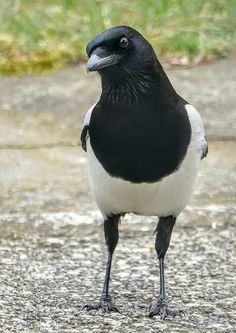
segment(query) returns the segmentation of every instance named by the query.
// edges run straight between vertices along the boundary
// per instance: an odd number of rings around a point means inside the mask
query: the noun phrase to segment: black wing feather
[[[208,146],[207,141],[205,136],[206,144],[206,145],[203,150],[202,153],[201,159],[205,158],[207,156],[208,152]]]
[[[88,135],[89,126],[87,125],[85,125],[82,130],[80,140],[81,140],[81,144],[83,149],[85,152],[87,151],[86,144],[87,139]]]

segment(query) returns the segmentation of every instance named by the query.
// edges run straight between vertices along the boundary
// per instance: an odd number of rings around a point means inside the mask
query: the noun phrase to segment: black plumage
[[[89,135],[92,148],[103,167],[111,176],[121,178],[135,183],[150,182],[155,182],[177,170],[185,156],[191,135],[191,131],[188,118],[181,100],[177,102],[177,106],[172,108],[158,100],[154,91],[153,95],[146,96],[141,102],[132,103],[131,106],[123,107],[118,103],[114,105],[110,102],[104,101],[102,97],[95,107],[92,114],[89,127]]]

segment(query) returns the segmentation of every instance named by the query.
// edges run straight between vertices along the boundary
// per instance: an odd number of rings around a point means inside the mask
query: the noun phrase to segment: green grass
[[[236,26],[236,0],[195,0],[191,1],[175,0],[90,0],[39,0],[35,1],[29,0],[0,0],[0,74],[42,73],[62,67],[68,63],[74,63],[86,59],[85,46],[92,37],[102,31],[114,25],[131,25],[142,33],[154,46],[161,58],[168,62],[185,57],[191,62],[203,60],[212,57],[224,57],[234,46]]]

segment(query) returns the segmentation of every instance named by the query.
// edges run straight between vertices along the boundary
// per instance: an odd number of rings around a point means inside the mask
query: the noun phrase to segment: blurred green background
[[[85,59],[85,46],[92,37],[102,31],[114,25],[130,25],[140,31],[154,46],[157,52],[164,62],[172,64],[190,64],[226,56],[235,45],[236,18],[236,0],[198,0],[194,1],[172,0],[136,0],[132,1],[122,0],[63,0],[59,1],[53,0],[0,0],[0,74],[9,74],[41,73],[60,68],[69,63],[76,63]]]

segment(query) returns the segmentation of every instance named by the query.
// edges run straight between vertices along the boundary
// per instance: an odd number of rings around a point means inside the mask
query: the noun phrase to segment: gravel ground
[[[145,219],[145,223],[133,216],[131,223],[122,222],[120,235],[121,239],[117,249],[112,272],[111,290],[121,314],[114,313],[104,314],[100,312],[93,313],[80,310],[82,305],[99,297],[104,272],[105,252],[103,241],[102,228],[96,224],[74,226],[66,225],[59,227],[39,220],[20,225],[11,221],[11,227],[1,224],[1,287],[1,322],[2,332],[154,332],[232,332],[235,328],[235,308],[233,308],[233,295],[235,291],[235,263],[232,252],[234,227],[228,219],[213,226],[202,226],[185,222],[186,217],[177,225],[166,260],[167,290],[171,304],[186,311],[185,317],[168,319],[164,322],[157,318],[151,319],[147,318],[148,308],[157,295],[158,277],[157,261],[153,245],[154,241],[152,234],[156,224],[153,219]]]
[[[130,214],[123,219],[120,228],[120,241],[115,254],[112,270],[111,293],[121,314],[81,311],[82,306],[99,298],[103,280],[106,257],[101,216],[92,200],[89,190],[86,166],[86,156],[79,146],[73,146],[78,138],[79,124],[87,107],[98,91],[98,80],[92,82],[90,90],[86,89],[89,81],[83,74],[79,77],[80,69],[67,69],[47,77],[1,78],[0,126],[3,134],[0,140],[0,175],[1,189],[0,202],[1,206],[0,219],[0,333],[17,332],[58,333],[117,332],[121,333],[154,332],[236,332],[235,277],[236,168],[236,144],[234,126],[236,104],[231,87],[235,86],[235,66],[229,74],[229,90],[223,81],[227,101],[218,92],[215,101],[210,93],[209,82],[202,76],[211,77],[211,87],[223,74],[223,68],[228,69],[236,59],[229,59],[217,64],[181,71],[171,72],[172,80],[189,96],[194,97],[193,90],[196,84],[203,95],[202,105],[206,105],[204,116],[210,134],[209,155],[203,161],[198,185],[191,203],[180,217],[173,233],[172,241],[166,257],[166,275],[167,293],[171,306],[185,310],[185,316],[178,318],[168,318],[163,322],[157,317],[151,319],[147,317],[149,306],[158,295],[159,278],[158,265],[154,248],[155,219]],[[232,126],[226,131],[226,123],[231,122]],[[229,111],[229,119],[224,115]],[[78,84],[74,86],[77,75]],[[73,89],[69,92],[70,82]]]

